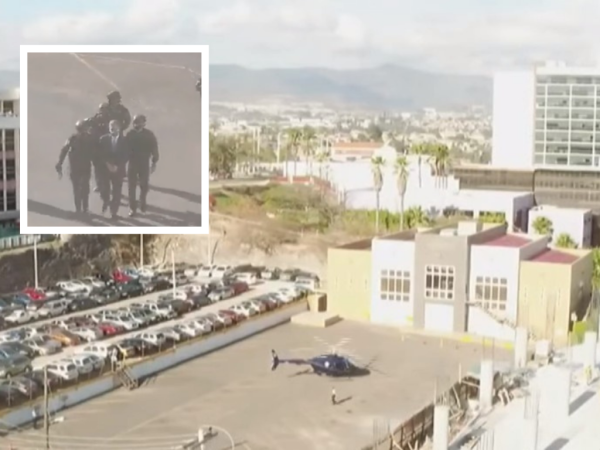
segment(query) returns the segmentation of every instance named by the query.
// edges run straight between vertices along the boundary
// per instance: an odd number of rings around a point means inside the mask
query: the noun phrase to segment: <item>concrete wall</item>
[[[588,247],[591,245],[592,229],[592,214],[590,210],[563,208],[545,205],[531,209],[529,213],[529,221],[528,230],[534,233],[533,224],[538,217],[545,217],[551,221],[553,225],[553,229],[552,240],[561,234],[565,233],[571,236],[579,247]]]
[[[579,319],[582,318],[583,309],[587,307],[588,301],[592,294],[592,286],[590,282],[592,278],[594,268],[593,255],[592,251],[582,250],[570,250],[562,249],[562,250],[576,255],[581,258],[572,265],[571,278],[571,285],[570,300],[571,298],[570,310],[579,312]]]
[[[415,244],[412,240],[397,240],[381,238],[374,238],[372,246],[372,270],[371,317],[372,322],[401,325],[413,325],[413,309],[416,279],[414,275],[414,266]],[[381,286],[380,279],[382,270],[392,270],[407,271],[411,273],[411,290],[410,297],[408,302],[381,300]]]
[[[416,235],[415,240],[414,273],[413,281],[414,303],[413,315],[415,328],[426,328],[426,317],[430,322],[435,314],[452,314],[452,329],[447,331],[465,332],[466,328],[466,307],[468,292],[468,283],[470,259],[469,240],[467,236],[444,236],[434,233],[425,233]],[[427,299],[425,295],[426,265],[454,267],[455,272],[454,281],[454,291],[452,300],[439,300]],[[427,305],[444,305],[448,308],[439,308],[433,307],[428,310]],[[438,326],[445,326],[440,321]]]
[[[552,339],[557,346],[568,342],[568,321],[570,313],[570,306],[572,271],[571,265],[565,264],[545,263],[529,261],[522,261],[520,269],[518,325],[527,328],[538,339]]]
[[[513,322],[516,322],[518,310],[518,294],[520,253],[518,248],[513,248],[479,245],[471,246],[470,252],[471,252],[469,297],[472,302],[476,302],[476,282],[478,278],[502,278],[507,280],[507,298],[506,311],[502,312],[500,311],[493,313],[504,317]]]
[[[372,258],[370,249],[359,250],[338,248],[330,248],[328,252],[327,301],[327,311],[336,314],[343,318],[354,320],[366,320],[370,319],[372,282],[371,283],[372,271],[371,263]]]

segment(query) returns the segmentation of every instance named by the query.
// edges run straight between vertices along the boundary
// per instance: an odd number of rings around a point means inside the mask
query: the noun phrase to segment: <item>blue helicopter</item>
[[[274,371],[282,364],[290,364],[295,365],[310,366],[312,373],[321,376],[323,375],[331,377],[359,377],[368,375],[372,372],[369,366],[361,367],[355,364],[347,357],[341,356],[336,353],[330,353],[307,359],[284,359],[280,358],[275,350],[271,350],[272,363],[271,370]]]

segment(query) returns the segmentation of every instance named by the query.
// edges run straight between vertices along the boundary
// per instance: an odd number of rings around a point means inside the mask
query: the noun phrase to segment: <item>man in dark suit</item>
[[[103,213],[109,209],[113,219],[117,218],[122,196],[123,181],[126,174],[126,169],[130,153],[127,141],[121,131],[120,122],[112,119],[109,123],[109,133],[100,138],[100,142],[102,166],[103,173],[101,187],[101,195],[103,202]]]

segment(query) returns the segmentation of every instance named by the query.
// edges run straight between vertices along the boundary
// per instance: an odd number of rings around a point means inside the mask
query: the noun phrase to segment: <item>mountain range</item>
[[[477,105],[490,106],[492,102],[492,79],[483,76],[457,75],[427,72],[394,65],[386,65],[370,69],[338,70],[318,68],[284,69],[250,69],[234,65],[211,65],[210,70],[210,101],[253,101],[270,100],[306,102],[320,102],[331,106],[362,107],[373,109],[402,110],[414,110],[426,107],[442,109],[454,109]]]
[[[361,108],[384,110],[409,111],[427,107],[442,109],[455,109],[476,105],[490,106],[492,101],[492,79],[483,76],[457,75],[427,72],[395,65],[386,65],[368,69],[340,70],[321,68],[265,69],[250,69],[235,65],[210,65],[210,101],[233,102],[317,102],[336,107]],[[19,73],[15,71],[0,71],[0,86],[19,84]]]

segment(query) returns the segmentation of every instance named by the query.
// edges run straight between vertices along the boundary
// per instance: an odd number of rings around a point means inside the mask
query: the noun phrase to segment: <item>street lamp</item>
[[[173,297],[175,297],[176,289],[176,278],[175,259],[175,253],[173,249],[171,250],[172,270],[172,279],[173,293]]]
[[[140,268],[143,268],[144,266],[144,235],[142,234],[140,234]]]

